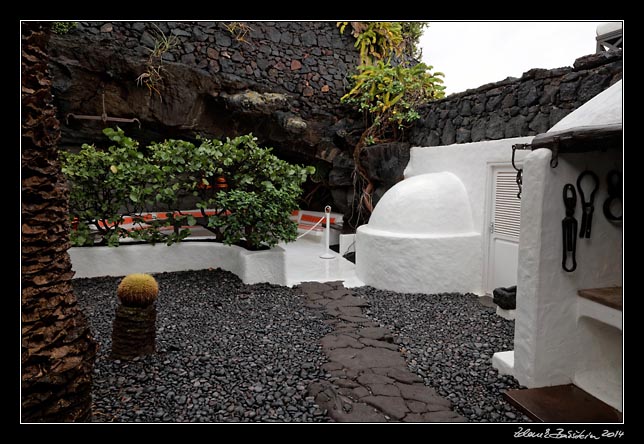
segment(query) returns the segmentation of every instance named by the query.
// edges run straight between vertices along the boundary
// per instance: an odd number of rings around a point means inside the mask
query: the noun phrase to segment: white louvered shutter
[[[518,240],[520,231],[520,209],[521,201],[516,197],[519,190],[516,181],[516,172],[511,172],[499,171],[496,175],[494,215],[494,232]]]

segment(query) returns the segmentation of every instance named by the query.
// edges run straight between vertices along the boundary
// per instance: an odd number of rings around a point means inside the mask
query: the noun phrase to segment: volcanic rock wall
[[[355,202],[353,187],[353,149],[363,129],[362,118],[351,109],[340,104],[340,98],[347,90],[349,79],[360,59],[350,34],[340,35],[336,22],[80,22],[78,28],[65,35],[52,37],[50,44],[54,95],[62,125],[62,146],[77,147],[82,143],[104,141],[102,122],[65,118],[69,113],[101,116],[103,109],[108,116],[137,118],[142,124],[120,123],[127,134],[143,142],[168,138],[194,139],[197,134],[219,138],[252,132],[262,145],[274,147],[277,155],[290,161],[317,166],[323,187],[307,184],[308,204],[318,209],[330,203],[336,211],[349,213]],[[434,146],[539,134],[546,131],[563,117],[621,78],[622,50],[590,55],[577,59],[572,67],[530,70],[517,80],[511,78],[453,95],[427,105],[420,110],[422,117],[408,133],[407,141],[367,147],[360,158],[375,184],[373,203],[401,178],[412,146]],[[159,94],[137,84],[136,79],[148,69],[146,63],[156,43],[172,37],[179,43],[163,55]]]
[[[411,146],[435,146],[534,135],[545,132],[565,116],[622,78],[622,50],[589,55],[577,59],[572,66],[549,70],[533,68],[518,79],[509,78],[500,82],[487,84],[475,89],[451,95],[444,99],[427,105],[421,112],[422,117],[410,133]]]
[[[101,22],[82,22],[70,33],[52,38],[50,46],[56,101],[62,120],[67,114],[102,115],[102,94],[105,98],[105,111],[108,116],[140,119],[141,129],[135,124],[121,124],[128,134],[143,140],[153,140],[174,137],[194,138],[197,133],[218,138],[253,132],[264,145],[274,146],[277,152],[297,160],[330,159],[339,152],[337,133],[346,134],[346,121],[336,125],[347,111],[338,104],[347,87],[347,77],[358,64],[359,56],[348,33],[340,34],[335,22]],[[146,63],[154,45],[171,37],[178,44],[163,54],[161,73],[163,79],[157,93],[137,84],[136,79],[147,70]],[[104,123],[70,118],[62,129],[62,145],[72,145],[104,139],[100,132]]]

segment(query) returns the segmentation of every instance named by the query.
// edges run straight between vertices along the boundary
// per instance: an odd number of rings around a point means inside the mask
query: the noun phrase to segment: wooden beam
[[[603,125],[576,127],[566,130],[539,134],[534,138],[530,144],[532,149],[543,148],[548,148],[559,153],[569,153],[622,148],[623,133],[622,128],[622,124],[613,124],[609,125]]]

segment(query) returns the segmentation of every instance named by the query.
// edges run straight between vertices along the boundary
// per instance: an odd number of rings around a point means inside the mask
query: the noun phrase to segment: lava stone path
[[[307,301],[307,307],[324,311],[331,317],[325,321],[335,329],[321,340],[323,350],[329,361],[321,367],[332,376],[326,380],[311,383],[308,389],[318,405],[326,410],[335,421],[344,422],[465,422],[466,418],[454,412],[450,401],[438,395],[435,390],[424,385],[420,377],[409,370],[390,331],[377,325],[363,314],[362,308],[370,305],[364,298],[354,296],[350,290],[343,287],[342,282],[330,282],[326,283],[306,282],[297,286]]]

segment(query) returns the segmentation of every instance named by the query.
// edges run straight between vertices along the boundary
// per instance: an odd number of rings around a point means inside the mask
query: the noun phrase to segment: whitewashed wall
[[[550,168],[551,150],[539,149],[531,153],[524,161],[524,189],[522,197],[522,217],[519,252],[517,307],[515,329],[514,374],[521,384],[530,387],[549,386],[574,382],[588,392],[621,410],[621,331],[616,328],[579,315],[580,306],[577,291],[581,289],[616,286],[622,284],[622,229],[606,220],[602,212],[602,204],[607,197],[606,173],[613,168],[621,168],[621,150],[559,155],[559,166]],[[577,270],[568,274],[562,268],[562,220],[566,214],[562,194],[565,183],[576,185],[577,176],[587,168],[599,175],[600,185],[594,200],[595,209],[590,240],[577,238]],[[581,205],[578,197],[575,217],[581,225]]]
[[[409,293],[475,292],[479,288],[480,280],[476,274],[481,261],[477,250],[480,243],[480,233],[474,231],[467,193],[461,180],[451,172],[439,172],[418,175],[401,181],[385,193],[374,210],[369,223],[358,228],[356,235],[356,274],[361,281],[376,288]]]
[[[488,175],[490,166],[495,164],[511,162],[512,145],[519,143],[529,143],[533,137],[526,137],[433,147],[415,147],[411,149],[410,160],[405,172],[405,179],[422,174],[446,171],[454,174],[461,180],[466,189],[472,217],[473,231],[479,234],[477,248],[474,257],[476,261],[474,276],[476,283],[472,291],[481,294],[485,294],[485,280],[484,273],[486,269],[484,261],[486,256],[488,238],[487,233],[486,208],[488,196],[491,190]],[[520,163],[530,151],[516,151],[516,161]]]

